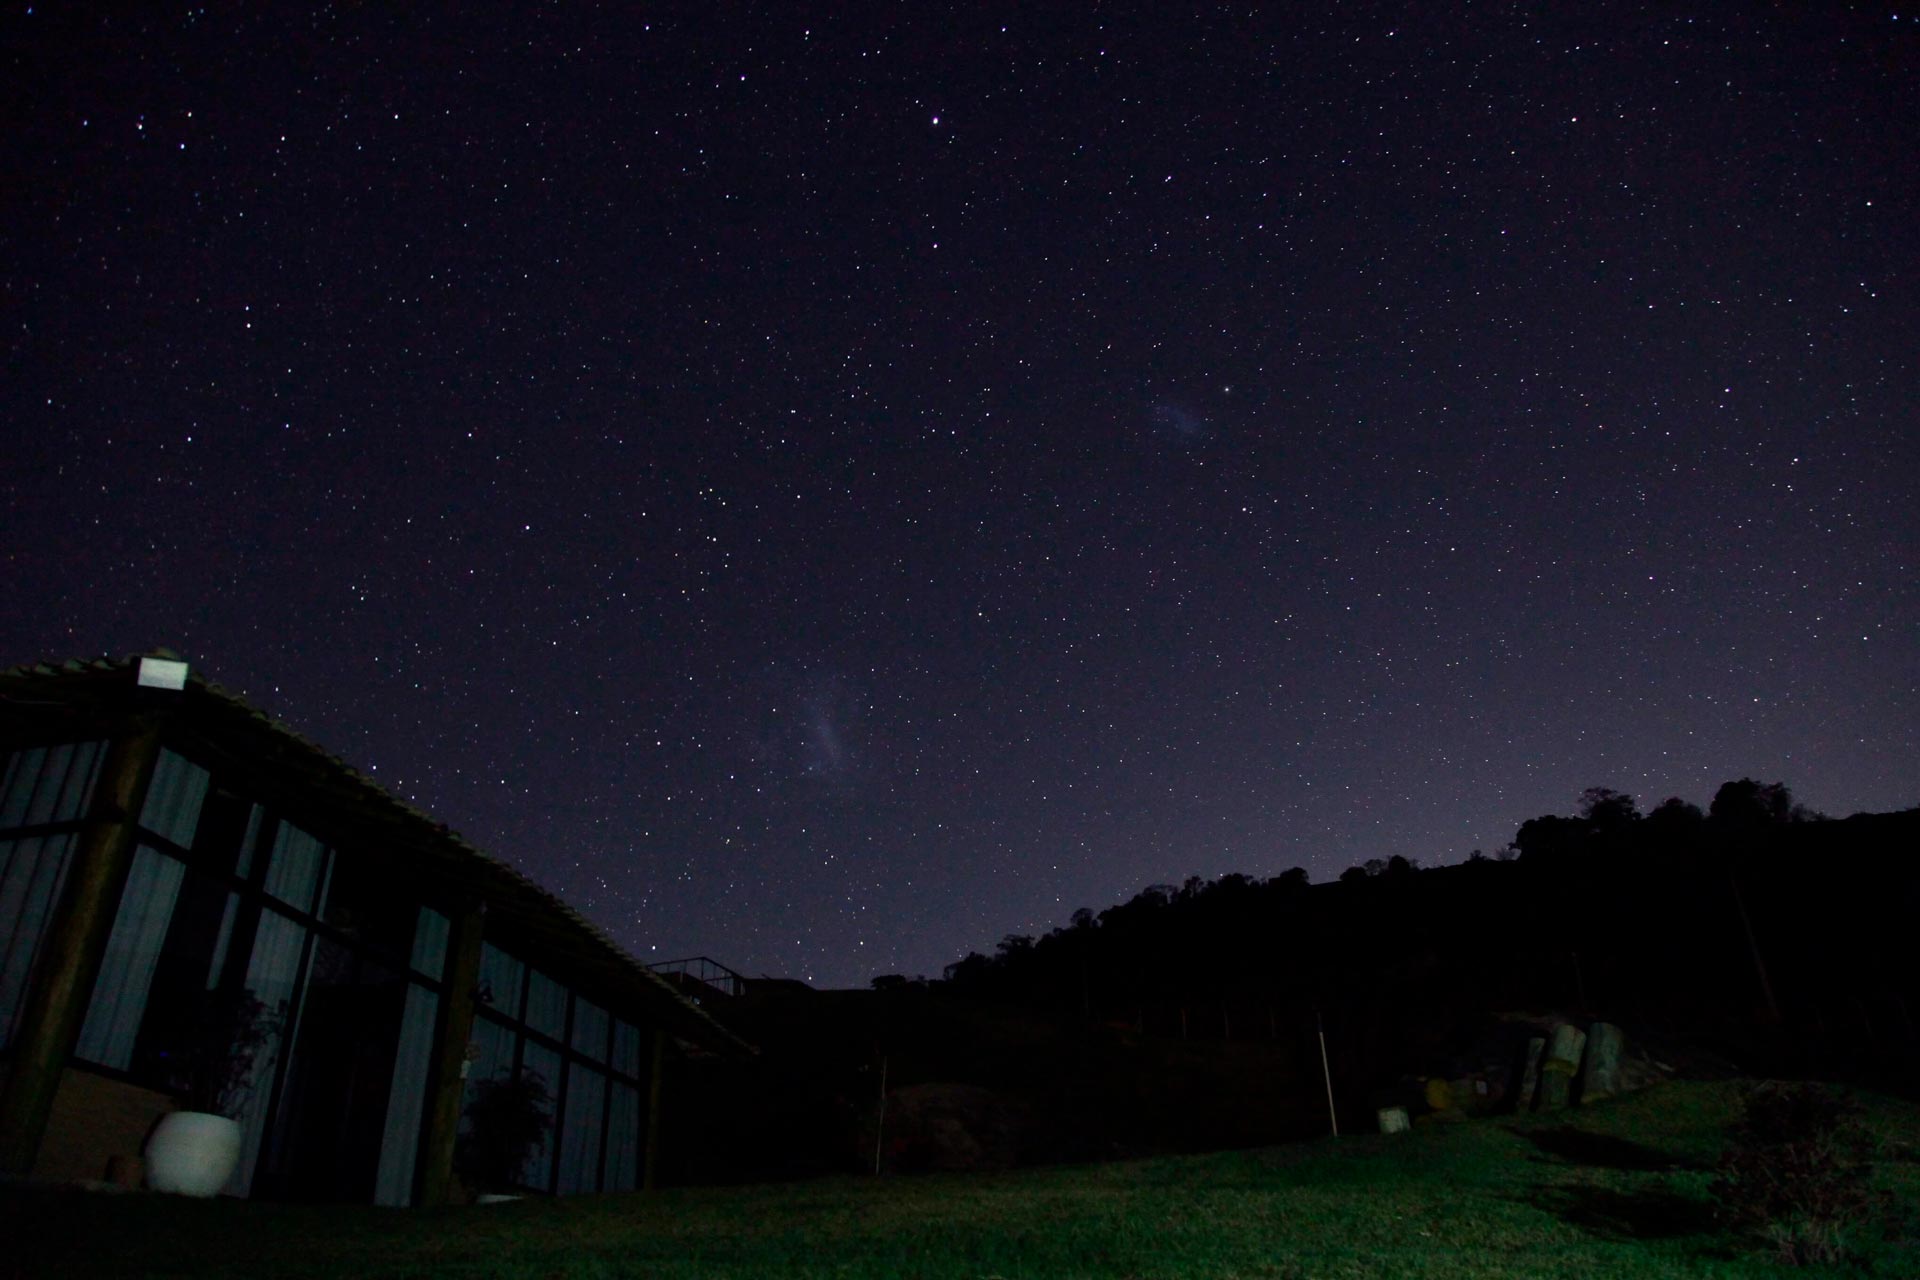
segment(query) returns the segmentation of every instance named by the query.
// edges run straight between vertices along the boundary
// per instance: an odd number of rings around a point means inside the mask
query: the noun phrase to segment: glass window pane
[[[616,1071],[632,1077],[639,1077],[641,1070],[640,1044],[641,1036],[639,1028],[623,1021],[616,1021],[614,1029],[612,1065]]]
[[[532,1029],[557,1039],[564,1035],[565,1027],[567,989],[538,971],[531,971],[525,1023]]]
[[[350,937],[398,957],[410,953],[418,922],[417,899],[397,891],[388,868],[378,859],[357,848],[334,849],[331,869],[322,898],[320,917]]]
[[[597,1191],[606,1082],[602,1074],[576,1062],[568,1065],[568,1081],[561,1128],[559,1169],[556,1189],[559,1194]]]
[[[250,837],[257,839],[259,807],[224,787],[214,786],[209,788],[202,803],[198,825],[193,838],[194,864],[216,872],[234,870],[242,864],[250,847]]]
[[[265,813],[264,807],[255,803],[250,810],[242,842],[235,861],[235,875],[242,879],[249,879]]]
[[[552,1118],[552,1100],[557,1094],[560,1086],[561,1060],[559,1052],[527,1040],[523,1047],[522,1071],[536,1076],[545,1087],[550,1100],[548,1114]],[[551,1185],[551,1153],[553,1149],[553,1131],[550,1127],[539,1148],[528,1161],[523,1174],[524,1185],[537,1190],[549,1190]]]
[[[46,837],[0,842],[0,1047],[8,1040],[45,925],[63,881],[74,832]]]
[[[4,772],[0,777],[0,829],[11,829],[26,825],[26,815],[41,774],[46,753],[45,748],[30,748],[9,753]]]
[[[375,1203],[405,1207],[412,1202],[414,1175],[421,1135],[425,1097],[434,1049],[438,996],[417,983],[409,983],[387,1111],[376,1182]]]
[[[227,898],[206,980],[206,988],[211,991],[218,986],[221,974],[225,966],[234,926],[237,918],[240,902],[239,895],[230,893]]]
[[[162,750],[144,804],[139,823],[145,829],[184,849],[192,846],[209,780],[208,772],[169,750]]]
[[[279,825],[267,871],[265,889],[271,895],[301,911],[311,911],[326,847],[316,838],[290,823],[283,822]]]
[[[516,1021],[520,1019],[520,1003],[525,967],[516,959],[489,944],[483,943],[479,976],[479,989],[481,1001],[499,1013]]]
[[[301,967],[309,931],[304,926],[272,910],[262,910],[246,978],[247,988],[273,1012],[296,1006],[304,978]],[[246,1196],[251,1186],[266,1122],[271,1090],[280,1050],[296,1029],[282,1022],[255,1059],[253,1078],[240,1118],[243,1130],[241,1161],[226,1188],[228,1194]]]
[[[609,1018],[605,1010],[583,999],[575,998],[572,1044],[574,1049],[597,1062],[605,1062],[607,1054]]]
[[[463,1092],[462,1113],[464,1118],[466,1104],[472,1101],[479,1082],[502,1079],[510,1075],[513,1069],[517,1037],[511,1028],[484,1017],[476,1017],[469,1041],[466,1085]]]
[[[39,753],[42,757],[32,800],[25,816],[26,823],[30,825],[56,821],[64,780],[72,760],[73,747],[69,744],[47,748]]]
[[[10,754],[0,775],[0,830],[44,823],[74,821],[83,817],[104,745],[96,741],[27,749]]]
[[[49,820],[58,822],[75,821],[84,816],[90,802],[99,764],[104,756],[105,742],[89,742],[74,745],[71,763]]]
[[[143,844],[136,851],[75,1052],[85,1060],[123,1070],[129,1066],[159,956],[185,871],[184,864]]]
[[[630,1191],[636,1189],[639,1169],[640,1133],[639,1091],[633,1086],[616,1081],[612,1085],[608,1115],[603,1189],[609,1191]]]
[[[423,907],[419,910],[411,954],[411,964],[415,970],[435,980],[443,979],[451,923],[446,916],[432,909]]]

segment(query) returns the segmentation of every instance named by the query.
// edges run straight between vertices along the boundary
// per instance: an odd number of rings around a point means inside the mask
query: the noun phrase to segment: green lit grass
[[[183,1202],[154,1197],[12,1192],[0,1199],[8,1257],[0,1257],[3,1275],[137,1276],[836,1277],[1417,1277],[1435,1280],[1806,1276],[1741,1252],[1712,1226],[1706,1186],[1739,1090],[1730,1085],[1673,1084],[1562,1117],[1485,1121],[1272,1149],[997,1175],[858,1180],[536,1201],[438,1212]],[[1879,1174],[1906,1204],[1920,1203],[1920,1106],[1872,1097],[1868,1116],[1891,1150]],[[1866,1239],[1874,1276],[1920,1277],[1920,1244]]]

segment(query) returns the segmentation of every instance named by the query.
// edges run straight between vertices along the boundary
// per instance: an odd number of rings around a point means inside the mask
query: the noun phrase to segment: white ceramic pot
[[[204,1112],[178,1111],[165,1116],[149,1138],[145,1152],[147,1183],[152,1190],[208,1198],[218,1193],[228,1181],[239,1159],[242,1129],[236,1120]]]

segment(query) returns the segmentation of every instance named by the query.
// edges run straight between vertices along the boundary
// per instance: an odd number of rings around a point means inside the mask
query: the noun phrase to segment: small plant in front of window
[[[505,1193],[522,1182],[525,1164],[536,1150],[544,1150],[546,1135],[552,1123],[553,1099],[540,1073],[526,1068],[477,1082],[464,1112],[466,1122],[456,1144],[456,1166],[464,1182],[476,1189]]]
[[[258,1068],[271,1061],[271,1052],[284,1022],[286,1005],[270,1007],[247,988],[227,988],[204,993],[181,1022],[178,1036],[158,1054],[168,1088],[179,1096],[185,1109],[238,1119],[250,1096]]]

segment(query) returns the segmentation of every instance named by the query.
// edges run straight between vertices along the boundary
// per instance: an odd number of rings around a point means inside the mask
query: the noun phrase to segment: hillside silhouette
[[[1500,854],[1426,869],[1400,857],[1367,864],[1316,885],[1299,868],[1265,880],[1239,875],[1149,887],[1124,904],[1084,911],[1043,937],[1010,936],[949,966],[939,979],[880,977],[869,992],[811,992],[792,984],[755,984],[731,1014],[765,1052],[727,1083],[708,1077],[741,1122],[730,1165],[762,1176],[850,1168],[974,1167],[1267,1143],[1327,1130],[1320,1032],[1343,1129],[1371,1128],[1374,1107],[1411,1098],[1424,1078],[1500,1081],[1527,1025],[1555,1018],[1602,1019],[1625,1028],[1635,1053],[1664,1072],[1842,1078],[1912,1093],[1920,1076],[1920,975],[1907,933],[1920,915],[1920,809],[1828,819],[1797,806],[1785,785],[1743,779],[1722,785],[1707,809],[1673,798],[1642,814],[1627,794],[1590,788],[1573,814],[1530,818]],[[892,1117],[879,1118],[882,1070]]]

